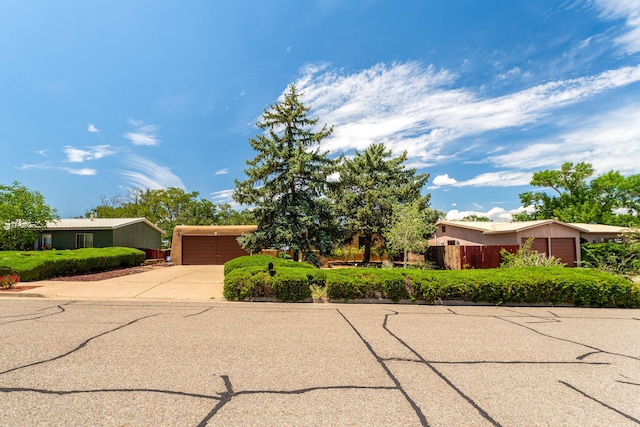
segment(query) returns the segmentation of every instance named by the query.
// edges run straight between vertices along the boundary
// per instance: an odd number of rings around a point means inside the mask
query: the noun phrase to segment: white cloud
[[[433,180],[433,186],[429,189],[436,189],[443,186],[462,187],[507,187],[527,185],[530,183],[533,174],[529,172],[509,171],[500,171],[481,174],[473,178],[463,181],[458,181],[447,174],[436,176]]]
[[[169,168],[158,165],[151,161],[137,156],[129,156],[126,160],[126,165],[134,170],[122,171],[121,174],[127,177],[132,186],[151,189],[165,189],[171,187],[186,189],[181,179],[171,172]]]
[[[456,179],[449,177],[448,173],[443,175],[439,175],[434,178],[432,182],[434,186],[438,187],[443,186],[455,185],[458,181]]]
[[[226,190],[217,191],[211,193],[213,202],[217,204],[228,204],[232,209],[236,209],[247,208],[247,206],[242,206],[233,200],[232,196],[234,191],[233,189],[228,189]]]
[[[108,145],[97,145],[99,146],[90,147],[86,149],[81,149],[69,146],[65,147],[63,151],[66,154],[68,162],[76,163],[80,163],[89,160],[99,159],[117,152]]]
[[[640,3],[636,0],[595,0],[595,5],[600,11],[602,18],[606,20],[616,20],[621,19],[625,21],[625,32],[615,39],[616,43],[622,46],[626,54],[632,54],[640,52]]]
[[[225,168],[218,170],[215,172],[214,171],[214,176],[221,175],[225,175],[229,173],[229,169],[228,168]]]
[[[450,221],[461,220],[466,217],[473,215],[489,218],[491,221],[500,222],[508,222],[512,221],[513,215],[524,211],[531,212],[533,208],[525,208],[521,207],[511,210],[505,210],[504,208],[494,207],[487,211],[470,211],[451,210],[446,213],[445,219]]]
[[[131,126],[137,127],[134,131],[123,134],[123,137],[131,141],[131,143],[135,145],[152,146],[157,146],[160,142],[156,134],[158,129],[158,125],[144,125],[144,122],[140,120],[129,119],[128,122]]]
[[[363,150],[373,143],[382,142],[396,154],[406,150],[410,159],[426,164],[441,163],[456,157],[460,149],[454,143],[462,138],[500,129],[514,128],[537,123],[543,118],[551,120],[553,111],[558,108],[582,102],[599,93],[640,81],[640,66],[619,68],[590,76],[549,82],[506,95],[493,98],[485,98],[469,89],[452,88],[455,78],[451,72],[423,66],[415,62],[389,64],[378,64],[371,68],[352,74],[329,68],[327,64],[308,65],[303,68],[296,85],[303,94],[304,102],[313,107],[312,114],[320,117],[321,124],[335,125],[332,137],[324,142],[323,148],[335,153],[354,149]]]
[[[64,167],[66,168],[59,168],[62,170],[75,175],[92,176],[97,174],[97,171],[94,169],[86,168],[78,169],[68,168]]]
[[[97,174],[97,170],[89,168],[76,169],[67,167],[55,166],[46,163],[44,164],[23,164],[16,169],[25,170],[31,169],[50,170],[54,170],[63,171],[75,175],[92,176]]]
[[[640,104],[634,104],[603,114],[597,114],[591,117],[584,117],[579,128],[560,134],[549,141],[533,143],[522,149],[496,156],[489,157],[489,161],[497,166],[505,166],[513,168],[534,169],[556,168],[566,161],[591,163],[596,170],[596,175],[612,170],[617,170],[624,174],[635,174],[640,173],[640,110]]]
[[[98,133],[101,131],[92,124],[89,124],[88,127],[87,131],[91,133]]]

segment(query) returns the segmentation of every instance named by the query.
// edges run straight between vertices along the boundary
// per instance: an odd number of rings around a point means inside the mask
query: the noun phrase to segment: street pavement
[[[0,298],[0,426],[500,426],[636,426],[640,424],[640,310],[537,307],[440,306],[375,304],[302,304],[225,302],[218,298],[197,300],[181,297],[170,301],[152,299],[149,292],[162,286],[158,283],[141,294],[97,299],[97,295],[65,299],[56,291],[44,298]],[[175,279],[162,281],[176,286]]]

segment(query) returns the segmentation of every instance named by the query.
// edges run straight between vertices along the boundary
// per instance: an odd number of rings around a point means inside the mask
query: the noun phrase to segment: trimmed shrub
[[[36,252],[32,251],[22,252],[0,252],[0,268],[7,269],[12,273],[18,274],[23,282],[43,280],[55,277],[83,274],[135,266],[143,263],[146,257],[144,252],[133,248],[124,248],[113,247],[109,248],[87,248],[75,250],[49,251]]]
[[[224,270],[225,275],[238,268],[243,268],[253,266],[261,266],[266,269],[270,262],[273,264],[275,268],[281,267],[302,268],[315,269],[315,267],[309,264],[301,262],[297,262],[286,259],[273,257],[268,255],[248,255],[235,258],[225,263]]]
[[[635,275],[640,273],[640,253],[638,244],[628,243],[603,242],[601,243],[582,243],[581,248],[582,266],[589,268],[595,268],[601,270],[623,275]]]
[[[238,300],[249,299],[259,296],[274,296],[284,301],[302,301],[310,296],[309,285],[326,288],[327,297],[334,301],[347,301],[357,299],[389,299],[395,302],[404,299],[417,300],[421,299],[429,303],[445,301],[484,302],[498,305],[510,303],[533,304],[570,304],[581,306],[640,307],[640,286],[622,277],[596,270],[577,268],[539,267],[473,270],[415,270],[397,269],[393,270],[366,268],[320,270],[303,268],[279,267],[271,277],[266,267],[255,266],[234,270],[225,277],[225,298]]]

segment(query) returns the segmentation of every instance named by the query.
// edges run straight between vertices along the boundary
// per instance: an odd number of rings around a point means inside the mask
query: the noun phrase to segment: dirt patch
[[[54,278],[48,280],[55,281],[74,281],[79,282],[98,281],[140,273],[150,271],[155,269],[167,267],[170,264],[164,263],[160,263],[158,264],[148,265],[112,270],[94,273],[73,276],[69,276]]]
[[[19,292],[36,288],[40,287],[38,286],[21,285],[17,286],[13,286],[12,288],[8,289],[3,289],[5,288],[0,289],[0,292],[10,293],[13,292]]]

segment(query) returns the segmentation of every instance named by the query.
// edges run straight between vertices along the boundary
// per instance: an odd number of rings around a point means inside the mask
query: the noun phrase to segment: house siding
[[[161,241],[161,234],[146,224],[141,222],[125,226],[113,230],[112,246],[131,247],[142,249],[154,249],[158,250],[162,248]]]
[[[76,234],[81,233],[93,233],[93,247],[100,248],[113,246],[113,238],[111,230],[51,230],[43,232],[52,235],[52,248],[63,250],[66,249],[76,249]]]

